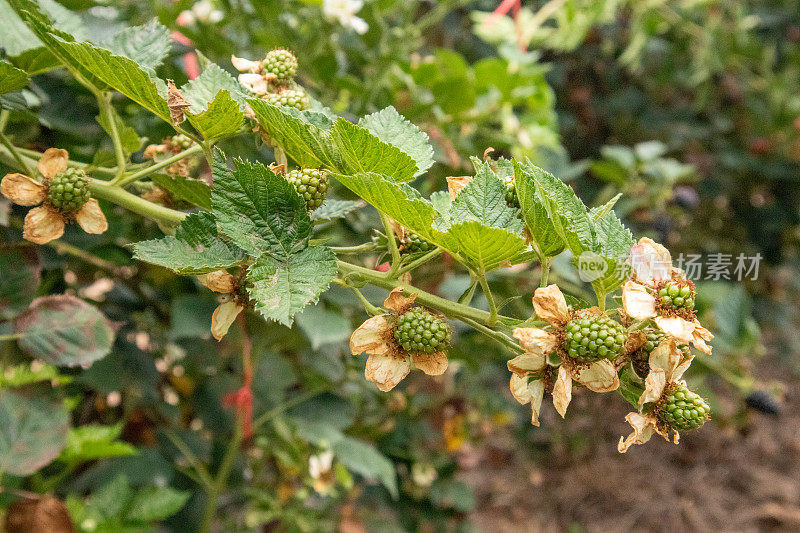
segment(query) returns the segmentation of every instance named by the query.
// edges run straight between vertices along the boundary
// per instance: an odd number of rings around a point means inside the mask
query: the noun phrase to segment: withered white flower
[[[363,0],[323,0],[323,12],[327,19],[338,21],[343,27],[350,28],[358,34],[363,35],[368,31],[369,27],[366,21],[356,15],[363,6]]]
[[[220,304],[215,310],[212,315],[211,330],[212,336],[219,341],[226,335],[230,327],[244,308],[242,304],[238,302],[236,298],[233,298]],[[201,283],[212,291],[224,294],[233,294],[237,289],[237,282],[235,277],[225,270],[218,270],[197,277]]]
[[[609,359],[603,359],[590,363],[584,363],[570,359],[563,349],[563,328],[571,319],[573,314],[570,310],[562,293],[557,285],[553,284],[546,287],[537,289],[534,294],[533,303],[536,315],[550,324],[551,330],[536,328],[518,328],[512,333],[526,353],[508,361],[508,368],[513,374],[510,384],[513,396],[521,403],[531,403],[533,414],[532,423],[538,426],[538,418],[544,390],[544,383],[540,380],[530,378],[531,374],[545,370],[547,356],[553,353],[559,353],[561,359],[552,393],[554,406],[563,418],[572,397],[572,381],[574,380],[595,392],[607,392],[615,390],[619,387],[619,380],[614,364]]]
[[[277,79],[275,75],[265,71],[263,61],[253,61],[231,55],[231,62],[236,69],[243,73],[238,76],[238,80],[240,84],[252,93],[261,96],[266,95],[269,90],[269,83]]]
[[[626,419],[634,430],[627,438],[621,437],[618,446],[618,452],[625,453],[633,444],[643,444],[651,438],[654,432],[669,441],[669,428],[658,419],[658,402],[671,386],[678,383],[685,384],[680,378],[691,363],[692,357],[686,357],[673,338],[667,338],[651,352],[649,359],[650,370],[645,381],[645,389],[638,401],[640,409],[647,404],[657,403],[648,413],[635,412],[627,414]],[[679,440],[679,432],[674,431],[673,443],[677,444]]]
[[[386,392],[391,390],[411,371],[411,363],[428,375],[441,375],[447,370],[448,362],[445,352],[429,354],[420,353],[410,354],[401,349],[393,338],[395,316],[401,315],[411,308],[416,297],[415,293],[408,297],[402,295],[403,289],[398,287],[392,290],[384,302],[384,307],[392,313],[371,317],[354,331],[350,339],[350,348],[353,356],[365,352],[369,354],[365,369],[365,376],[367,380],[375,382],[380,390]]]
[[[96,198],[91,198],[83,204],[76,213],[64,213],[48,201],[48,183],[57,175],[67,170],[69,155],[67,150],[51,148],[44,152],[38,163],[37,167],[44,180],[43,184],[28,176],[18,173],[6,174],[0,183],[0,193],[19,206],[38,206],[30,210],[25,218],[23,228],[23,238],[37,244],[44,244],[62,236],[67,222],[73,219],[89,234],[101,234],[108,229],[108,224]]]
[[[327,450],[317,455],[314,455],[309,458],[309,474],[313,481],[313,487],[316,492],[320,494],[328,494],[335,485],[335,479],[332,469],[334,455],[332,450]]]
[[[659,307],[657,297],[659,287],[668,281],[684,284],[690,283],[686,279],[683,271],[673,267],[669,250],[648,238],[643,238],[631,249],[630,260],[633,270],[633,277],[624,284],[622,294],[623,307],[628,316],[636,320],[644,320],[653,319],[657,326],[667,334],[684,343],[692,343],[694,347],[706,353],[711,354],[711,347],[705,342],[713,339],[713,335],[703,327],[691,311],[667,312]]]

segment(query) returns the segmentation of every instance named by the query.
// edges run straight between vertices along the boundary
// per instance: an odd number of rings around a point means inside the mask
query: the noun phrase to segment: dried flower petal
[[[242,58],[237,57],[232,54],[231,59],[232,66],[241,72],[250,72],[254,73],[259,71],[262,67],[261,61],[253,61]]]
[[[448,360],[444,352],[436,352],[438,353],[430,354],[418,353],[413,355],[413,361],[416,367],[428,375],[441,375],[447,370],[448,364]]]
[[[659,369],[655,369],[651,368],[645,380],[645,389],[638,401],[639,406],[641,407],[646,403],[655,402],[661,397],[667,383],[665,370]]]
[[[40,206],[34,208],[29,211],[24,220],[23,231],[23,238],[37,244],[44,244],[62,236],[65,228],[65,224],[61,214],[44,206]]]
[[[367,380],[375,382],[379,389],[384,392],[392,390],[410,371],[410,359],[398,354],[389,353],[381,355],[373,354],[368,357],[365,369],[365,376]]]
[[[351,354],[356,355],[365,352],[378,355],[384,354],[389,351],[389,347],[386,342],[386,333],[389,328],[389,324],[384,315],[371,317],[355,330],[351,336],[350,341]]]
[[[654,320],[661,330],[668,335],[683,343],[688,343],[694,341],[694,334],[695,324],[680,317],[669,317],[657,316]]]
[[[572,377],[565,367],[562,365],[559,370],[552,394],[553,396],[553,404],[557,411],[563,418],[565,415],[572,396]]]
[[[556,325],[561,325],[570,320],[569,310],[564,296],[559,287],[555,284],[551,284],[546,287],[536,289],[533,299],[533,305],[537,316],[551,324]]]
[[[513,336],[518,340],[521,347],[530,354],[545,356],[555,351],[557,347],[557,337],[551,333],[538,328],[516,328],[513,332]]]
[[[241,74],[237,77],[240,84],[251,92],[258,95],[265,95],[268,91],[268,83],[264,76],[260,74],[250,73],[245,74]]]
[[[649,293],[646,287],[629,279],[624,285],[622,293],[623,308],[628,315],[636,320],[645,320],[656,316],[655,306],[656,302],[655,297]]]
[[[507,362],[508,369],[513,373],[523,375],[530,372],[534,372],[542,370],[546,365],[546,356],[544,355],[529,353],[520,355]]]
[[[233,292],[236,285],[236,278],[225,270],[217,270],[198,277],[198,280],[206,287],[213,291],[225,294],[229,294]]]
[[[616,390],[619,386],[619,379],[614,365],[609,359],[602,359],[592,363],[587,366],[582,365],[573,369],[572,374],[573,379],[595,392],[601,393]]]
[[[211,332],[214,338],[219,341],[226,335],[230,327],[236,319],[239,314],[244,308],[234,301],[230,301],[221,304],[216,308],[212,316],[211,328]]]
[[[66,170],[69,157],[68,153],[66,150],[54,148],[48,148],[43,154],[39,160],[37,167],[40,173],[46,178],[51,179],[56,175]]]
[[[629,260],[636,274],[637,278],[647,283],[651,283],[665,279],[670,277],[673,269],[671,256],[668,250],[662,245],[648,238],[642,238],[631,250]]]
[[[18,205],[25,206],[33,206],[42,203],[45,197],[45,190],[44,186],[27,176],[17,173],[12,173],[5,176],[0,183],[0,193]]]
[[[446,178],[448,186],[448,192],[451,200],[454,200],[460,191],[464,189],[474,178],[470,176],[452,176]]]
[[[76,220],[83,230],[91,234],[103,234],[108,228],[108,223],[96,199],[90,198],[81,208],[76,215]]]
[[[172,123],[176,126],[184,120],[184,113],[191,105],[183,96],[180,90],[176,86],[173,80],[167,79],[168,89],[168,95],[167,102]]]
[[[633,444],[643,444],[650,440],[655,429],[655,420],[650,416],[644,415],[634,412],[628,414],[625,419],[633,427],[633,432],[626,438],[620,437],[618,445],[618,452],[625,453]]]
[[[407,297],[403,295],[404,290],[400,287],[397,287],[390,292],[384,302],[384,307],[401,315],[411,307],[417,295],[413,294]]]

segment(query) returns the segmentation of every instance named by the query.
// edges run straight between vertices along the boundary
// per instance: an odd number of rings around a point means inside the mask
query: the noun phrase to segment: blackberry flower
[[[29,211],[25,218],[23,228],[23,238],[37,244],[44,244],[62,236],[67,222],[74,220],[89,234],[101,234],[107,230],[108,223],[96,199],[90,198],[88,188],[90,178],[81,171],[67,168],[69,156],[67,150],[51,148],[44,152],[38,163],[38,171],[44,179],[42,183],[28,176],[18,173],[7,174],[0,183],[0,193],[18,205],[25,206],[37,206]]]

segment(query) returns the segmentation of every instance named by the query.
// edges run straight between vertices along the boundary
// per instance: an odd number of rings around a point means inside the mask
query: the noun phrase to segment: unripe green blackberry
[[[183,134],[179,134],[171,137],[171,144],[179,149],[184,150],[190,148],[193,142],[190,138]]]
[[[271,93],[264,96],[264,100],[273,105],[278,106],[284,106],[293,107],[299,110],[304,110],[308,108],[310,104],[307,96],[304,90],[300,89],[287,89],[277,93]]]
[[[632,354],[632,360],[634,369],[640,377],[645,378],[649,372],[649,358],[652,351],[662,343],[668,336],[660,330],[652,328],[647,328],[644,332],[646,336],[645,341],[639,350]],[[690,349],[688,345],[683,345],[679,344],[678,349],[682,351],[684,359],[690,357]]]
[[[451,334],[449,325],[443,320],[420,308],[414,308],[401,315],[394,330],[394,337],[397,342],[406,352],[432,354],[444,350],[450,344]]]
[[[514,207],[519,208],[520,206],[518,196],[516,191],[515,184],[514,176],[506,176],[502,179],[506,188],[505,199],[508,206],[514,208]]]
[[[316,169],[296,169],[287,173],[286,178],[295,188],[305,201],[307,210],[312,211],[318,208],[323,204],[329,185],[329,177],[327,171]]]
[[[697,394],[691,391],[684,385],[679,383],[674,385],[661,400],[657,416],[662,422],[674,430],[681,431],[695,429],[701,427],[709,417],[710,408],[707,402]]]
[[[293,78],[297,74],[298,63],[297,59],[291,51],[282,48],[278,48],[272,50],[266,54],[265,60],[263,62],[263,67],[265,71],[273,74],[281,81],[287,81]]]
[[[47,183],[47,193],[49,202],[60,211],[68,214],[76,212],[90,199],[91,195],[88,187],[89,179],[85,173],[81,170],[73,168],[69,168],[62,172],[57,174]]]
[[[606,315],[588,316],[570,321],[566,326],[566,348],[568,356],[581,362],[593,362],[603,358],[614,359],[623,354],[626,337],[625,330],[623,326]]]
[[[422,253],[432,251],[436,246],[422,238],[418,234],[409,231],[400,241],[400,245],[399,247],[401,252],[410,254],[417,253]]]
[[[681,285],[673,281],[669,281],[659,291],[659,298],[662,305],[670,309],[692,311],[695,303],[695,294],[691,286],[687,285]]]

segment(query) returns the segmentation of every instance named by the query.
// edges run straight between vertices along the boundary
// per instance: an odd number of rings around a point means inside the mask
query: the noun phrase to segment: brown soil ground
[[[475,465],[461,478],[474,489],[478,506],[470,518],[479,530],[494,533],[552,531],[624,532],[633,531],[662,532],[701,532],[800,531],[800,414],[791,406],[800,404],[800,382],[789,384],[782,413],[775,417],[750,413],[744,428],[735,430],[710,423],[697,432],[684,434],[678,446],[655,437],[644,446],[636,446],[624,455],[616,453],[616,441],[629,430],[623,419],[627,411],[618,398],[577,393],[564,423],[549,406],[544,407],[543,429],[532,431],[530,450],[521,450],[510,436],[497,435],[465,462]],[[547,452],[533,452],[547,442]]]

